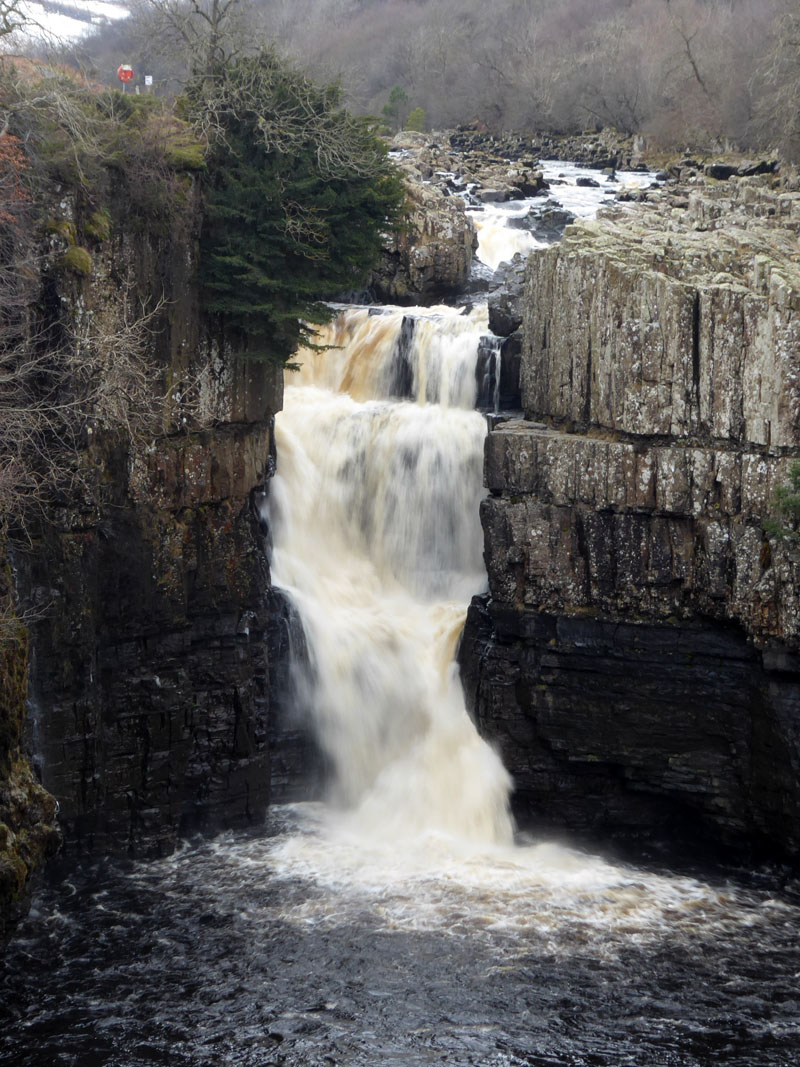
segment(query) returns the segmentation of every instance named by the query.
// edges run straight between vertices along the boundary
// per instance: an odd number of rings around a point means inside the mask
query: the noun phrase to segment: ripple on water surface
[[[798,906],[786,891],[716,876],[710,880],[616,865],[551,843],[480,851],[433,834],[413,851],[400,840],[366,843],[344,819],[335,820],[318,806],[300,805],[273,811],[264,836],[225,836],[152,863],[74,874],[44,890],[18,941],[11,947],[2,972],[0,1062],[17,1065],[269,1065],[373,1067],[396,1064],[511,1065],[794,1065],[798,1060]]]

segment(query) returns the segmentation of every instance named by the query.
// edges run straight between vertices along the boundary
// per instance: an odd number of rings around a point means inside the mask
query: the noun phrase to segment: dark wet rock
[[[549,184],[544,178],[540,171],[529,171],[520,173],[517,177],[516,183],[523,197],[531,197],[546,196],[549,190]]]
[[[720,181],[726,181],[735,177],[752,177],[775,174],[780,168],[778,159],[747,160],[736,162],[713,162],[706,164],[703,168],[703,173],[708,177]]]
[[[518,329],[504,339],[501,346],[501,371],[499,405],[502,410],[521,410],[520,374],[522,347],[522,330]]]
[[[560,240],[563,235],[564,229],[574,221],[576,216],[572,213],[556,204],[546,204],[539,208],[532,208],[525,216],[509,219],[509,225],[513,228],[524,229],[529,231],[539,240],[553,241]]]
[[[648,199],[648,195],[647,190],[640,188],[634,188],[632,189],[623,189],[618,193],[616,198],[619,202],[626,203],[645,203]]]
[[[519,198],[520,191],[509,186],[505,186],[500,188],[486,188],[481,190],[478,194],[478,199],[484,203],[497,203],[510,201]]]
[[[596,188],[600,186],[599,182],[592,178],[583,176],[577,176],[575,184],[579,187]]]
[[[746,161],[739,164],[737,170],[739,175],[745,177],[777,173],[780,168],[779,160],[768,160]]]
[[[477,389],[476,408],[482,412],[493,412],[499,396],[498,388],[499,384],[498,379],[501,372],[500,351],[500,343],[496,337],[485,336],[480,339],[476,364],[476,385]]]
[[[538,154],[541,159],[555,159],[574,162],[597,169],[635,170],[646,169],[643,157],[645,146],[643,139],[635,136],[626,136],[613,129],[605,129],[595,133],[576,135],[540,135],[537,139]]]
[[[270,594],[268,627],[266,635],[270,665],[269,688],[270,720],[269,731],[271,802],[279,804],[319,798],[328,772],[325,759],[317,743],[310,709],[307,702],[305,683],[312,669],[308,654],[305,634],[299,614],[288,596],[281,589],[273,589]]]
[[[20,919],[27,913],[35,878],[45,861],[58,847],[61,838],[56,827],[56,801],[37,780],[26,751],[24,734],[27,710],[29,642],[27,627],[18,619],[14,606],[11,570],[4,540],[0,541],[0,953]]]
[[[704,173],[706,176],[716,180],[723,181],[727,180],[738,173],[737,165],[718,162],[706,164],[704,168]]]
[[[462,676],[482,733],[496,741],[515,782],[515,810],[522,819],[584,833],[685,840],[700,837],[730,845],[746,840],[773,849],[798,849],[797,747],[786,746],[787,726],[800,712],[797,693],[799,657],[788,654],[784,668],[776,671],[740,630],[697,620],[683,624],[522,610],[493,599],[472,602],[461,650]]]
[[[273,413],[281,404],[282,375],[268,364],[233,356],[228,343],[204,318],[185,240],[145,242],[122,234],[112,253],[97,251],[93,280],[80,295],[87,308],[104,307],[127,288],[118,279],[127,277],[136,292],[166,294],[168,312],[162,329],[153,331],[153,358],[170,383],[201,376],[203,429],[188,429],[176,397],[157,446],[95,432],[79,460],[90,474],[92,492],[86,499],[64,498],[21,557],[17,575],[24,602],[49,605],[31,628],[33,655],[31,698],[40,710],[36,755],[41,762],[44,787],[59,801],[65,849],[70,852],[153,854],[171,851],[181,833],[254,823],[263,817],[269,797],[267,624],[270,577],[264,537],[254,503],[274,470]],[[155,392],[165,389],[160,377],[152,383]]]

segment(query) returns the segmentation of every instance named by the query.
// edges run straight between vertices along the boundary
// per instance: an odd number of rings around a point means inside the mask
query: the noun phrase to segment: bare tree
[[[247,50],[252,41],[253,10],[241,4],[240,0],[136,0],[134,8],[144,31],[161,51],[171,56],[174,62],[179,56],[190,73],[196,75],[208,74],[225,61]]]
[[[785,154],[794,161],[800,160],[800,2],[796,0],[785,0],[774,23],[769,46],[760,65],[754,73],[751,82],[756,101],[754,109],[755,125],[762,138],[767,137],[780,144]]]
[[[0,0],[0,38],[13,34],[31,21],[29,13],[26,12],[23,0]]]

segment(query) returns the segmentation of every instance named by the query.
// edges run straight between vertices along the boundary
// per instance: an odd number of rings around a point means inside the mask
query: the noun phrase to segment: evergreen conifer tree
[[[343,108],[338,86],[319,87],[291,68],[271,50],[225,64],[211,74],[200,77],[188,92],[194,119],[205,126],[210,148],[204,187],[204,222],[201,240],[201,270],[207,310],[220,316],[221,325],[239,335],[243,352],[283,364],[301,341],[313,340],[308,327],[331,318],[324,299],[362,286],[378,257],[385,233],[398,224],[403,198],[403,183],[388,159],[384,145],[368,120],[354,118]]]

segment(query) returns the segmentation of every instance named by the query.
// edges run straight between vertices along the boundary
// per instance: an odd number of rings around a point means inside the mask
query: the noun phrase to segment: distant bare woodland
[[[243,43],[272,38],[318,78],[340,77],[355,106],[368,113],[383,114],[395,89],[387,121],[401,126],[414,109],[422,108],[429,129],[476,121],[489,127],[571,132],[599,125],[613,125],[625,132],[646,134],[652,142],[669,147],[697,144],[757,150],[777,146],[790,156],[800,157],[800,0],[401,0],[233,0],[231,25]],[[153,4],[181,9],[181,0],[141,0],[141,8],[130,22],[105,31],[87,50],[100,75],[113,71],[121,57],[149,67],[162,85],[180,80],[180,60],[165,47],[159,56],[154,43],[165,38],[147,30]],[[198,8],[215,0],[193,0]]]

